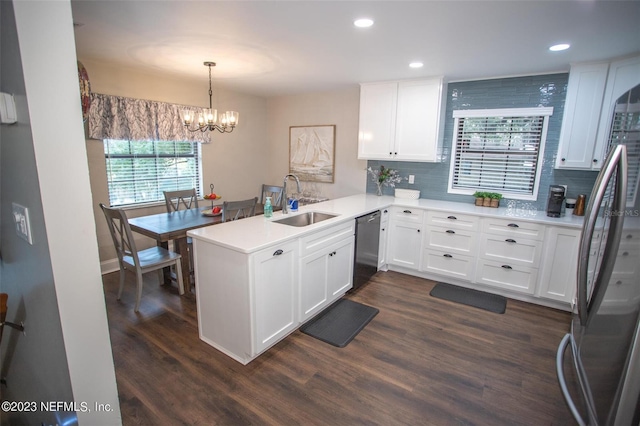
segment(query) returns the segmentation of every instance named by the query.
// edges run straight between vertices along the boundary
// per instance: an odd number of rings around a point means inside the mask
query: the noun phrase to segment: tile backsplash
[[[414,174],[415,182],[412,186],[405,181],[396,187],[421,190],[420,197],[440,200],[464,202],[473,202],[471,195],[447,194],[450,163],[450,155],[452,145],[454,120],[452,114],[454,110],[467,109],[521,108],[532,107],[554,107],[553,115],[550,117],[537,199],[531,202],[540,210],[545,210],[550,185],[568,185],[568,198],[574,198],[579,194],[590,194],[598,172],[582,171],[558,170],[554,168],[555,159],[557,152],[568,79],[568,73],[552,74],[488,80],[448,83],[444,133],[443,150],[447,158],[441,163],[432,163],[393,161],[368,161],[368,167],[376,168],[382,165],[398,170],[403,177]],[[367,193],[376,193],[376,188],[369,175],[367,181]],[[394,188],[384,187],[384,195],[393,195]]]

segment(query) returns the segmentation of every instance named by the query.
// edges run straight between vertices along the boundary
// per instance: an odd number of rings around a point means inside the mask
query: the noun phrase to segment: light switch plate
[[[30,228],[29,213],[27,208],[16,203],[12,203],[13,213],[16,230],[17,235],[32,245],[33,244],[31,232]]]
[[[410,184],[414,184],[414,182],[415,176],[413,175],[409,175],[408,178],[408,183]]]

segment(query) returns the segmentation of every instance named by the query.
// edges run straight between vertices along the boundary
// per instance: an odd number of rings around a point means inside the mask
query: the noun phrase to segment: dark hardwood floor
[[[346,348],[336,348],[297,331],[245,367],[199,340],[194,296],[178,297],[176,288],[158,287],[156,274],[147,274],[140,312],[134,314],[134,277],[129,275],[122,302],[116,301],[118,273],[104,275],[104,282],[109,322],[123,421],[124,425],[245,425],[357,425],[569,425],[573,422],[562,398],[555,374],[555,350],[569,327],[570,314],[513,300],[508,301],[506,313],[501,315],[433,298],[428,295],[435,282],[392,272],[380,272],[364,287],[346,297],[378,308],[380,312]]]

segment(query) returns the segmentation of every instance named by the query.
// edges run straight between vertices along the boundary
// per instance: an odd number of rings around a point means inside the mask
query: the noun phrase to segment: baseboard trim
[[[120,267],[119,268],[119,263],[117,258],[113,259],[109,259],[111,260],[102,261],[100,264],[101,268],[101,275],[105,275],[105,274],[114,272],[119,271]]]

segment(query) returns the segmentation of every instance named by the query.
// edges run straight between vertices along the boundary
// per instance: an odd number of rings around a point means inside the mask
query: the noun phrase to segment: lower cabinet
[[[333,301],[352,287],[353,282],[353,267],[354,241],[356,237],[352,236],[339,242],[323,248],[301,259],[300,264],[300,321],[304,322],[318,313]]]
[[[486,260],[481,258],[477,261],[475,282],[512,291],[533,295],[536,288],[538,269],[534,268],[517,265],[511,265],[507,263]]]
[[[462,255],[455,253],[450,253],[433,250],[425,249],[422,261],[422,271],[452,277],[466,281],[471,281],[473,277],[475,259],[473,257]]]
[[[255,348],[254,353],[258,353],[275,343],[295,329],[298,324],[296,311],[297,281],[297,240],[289,243],[276,246],[260,251],[253,255],[253,279],[252,292],[254,303],[253,325],[255,330]]]
[[[538,296],[544,298],[563,302],[572,303],[575,296],[577,284],[577,265],[579,246],[581,231],[577,229],[556,227],[548,227],[545,236],[544,254],[542,260],[541,275],[538,288]]]
[[[299,327],[302,323],[339,298],[352,287],[355,221],[347,221],[311,234],[279,243],[252,253],[244,253],[194,238],[194,249],[196,281],[196,297],[199,337],[204,341],[242,364],[246,364]]]
[[[422,241],[421,224],[397,221],[397,222],[392,221],[389,228],[390,230],[388,238],[388,253],[387,260],[388,264],[400,266],[411,269],[419,270],[420,266],[421,249]]]

